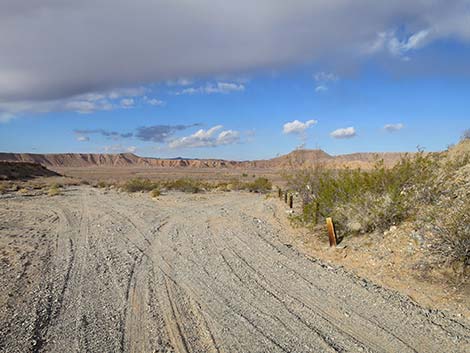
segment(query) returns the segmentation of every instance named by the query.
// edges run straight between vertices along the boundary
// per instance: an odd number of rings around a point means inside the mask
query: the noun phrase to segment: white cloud
[[[371,54],[383,51],[387,51],[394,56],[400,57],[406,60],[410,60],[405,54],[410,51],[419,49],[428,43],[432,38],[432,31],[429,29],[425,29],[414,33],[400,40],[394,30],[379,32],[376,36],[376,38],[365,47],[365,52]]]
[[[137,147],[133,146],[129,146],[127,147],[120,144],[116,144],[118,145],[114,145],[104,146],[102,149],[107,153],[134,153],[137,151]]]
[[[345,139],[352,138],[356,136],[356,131],[354,127],[348,127],[346,128],[341,128],[334,131],[330,133],[331,137],[339,139]]]
[[[80,135],[82,136],[77,136],[76,139],[77,141],[84,142],[88,141],[91,139],[87,136]]]
[[[314,79],[317,83],[317,85],[315,89],[315,92],[319,93],[328,91],[329,87],[327,86],[331,83],[333,83],[339,80],[339,76],[335,74],[330,72],[319,72],[314,75]]]
[[[218,82],[214,84],[212,83],[208,83],[204,86],[196,87],[191,87],[187,88],[175,93],[177,95],[183,95],[206,94],[227,94],[233,92],[240,92],[245,90],[245,85],[231,82]]]
[[[193,134],[189,136],[182,137],[171,141],[168,146],[173,149],[180,148],[210,147],[214,147],[238,143],[240,140],[240,132],[233,130],[228,130],[222,131],[217,134],[224,127],[221,125],[217,125],[207,130],[201,129],[197,131]]]
[[[150,105],[155,106],[163,106],[165,105],[165,101],[154,98],[150,98],[146,96],[143,97],[144,102],[145,102]]]
[[[114,89],[110,91],[105,93],[106,97],[113,100],[118,99],[124,97],[135,97],[144,95],[148,90],[148,89],[142,86],[138,87],[133,87]]]
[[[88,114],[97,111],[108,111],[113,109],[112,104],[106,100],[96,101],[75,100],[66,103],[64,109],[65,110],[74,111],[83,114]]]
[[[314,77],[315,81],[320,82],[333,82],[338,80],[339,78],[336,74],[329,72],[319,72],[314,75]]]
[[[384,126],[384,130],[386,130],[388,132],[393,132],[398,131],[404,128],[404,124],[400,123],[395,123],[397,124],[387,124]]]
[[[169,86],[188,86],[194,83],[193,82],[193,81],[189,79],[185,78],[180,78],[176,80],[167,80],[166,83]]]
[[[218,136],[216,140],[216,145],[226,145],[233,144],[239,142],[240,138],[240,134],[238,131],[232,130],[225,130],[227,131],[222,131]]]
[[[318,123],[317,122],[316,120],[309,120],[305,122],[302,122],[298,120],[294,120],[294,121],[286,123],[283,126],[283,133],[286,134],[303,134],[310,127]]]
[[[134,107],[135,103],[134,99],[132,98],[123,98],[125,99],[121,99],[120,104],[121,107],[124,108],[130,108]]]
[[[38,102],[28,101],[4,102],[0,102],[0,122],[5,122],[7,117],[11,120],[16,117],[27,114],[70,111],[82,114],[88,114],[100,111],[109,111],[120,108],[129,108],[133,106],[132,101],[135,105],[135,99],[130,97],[136,97],[144,93],[147,89],[143,87],[138,87],[134,88],[126,88],[100,92],[92,92],[71,97],[66,99],[56,100],[49,100]],[[124,96],[127,97],[118,102],[116,100]]]

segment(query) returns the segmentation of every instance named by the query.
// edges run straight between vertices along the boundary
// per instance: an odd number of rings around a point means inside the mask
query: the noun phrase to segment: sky
[[[129,152],[152,157],[224,158],[238,160],[270,158],[300,148],[320,148],[333,155],[357,152],[440,150],[457,141],[464,130],[470,127],[470,0],[421,0],[409,1],[351,0],[283,1],[279,0],[239,1],[101,0],[70,1],[66,0],[1,0],[0,8],[0,151],[42,153],[116,153]]]

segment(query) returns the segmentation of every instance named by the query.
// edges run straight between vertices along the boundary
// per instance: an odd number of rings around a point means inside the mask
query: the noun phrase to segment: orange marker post
[[[337,244],[337,240],[333,222],[331,217],[327,217],[329,218],[326,218],[326,222],[328,231],[330,247],[336,246]]]

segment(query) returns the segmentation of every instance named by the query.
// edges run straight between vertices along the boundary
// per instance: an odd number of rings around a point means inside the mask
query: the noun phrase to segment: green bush
[[[148,179],[137,178],[129,180],[122,185],[122,189],[125,191],[129,192],[150,191],[154,189],[159,187],[159,184],[152,181]]]
[[[105,188],[109,185],[104,181],[100,181],[97,183],[97,187],[100,188]]]
[[[432,236],[427,249],[430,254],[433,261],[439,264],[450,265],[463,275],[470,267],[470,203],[468,199],[453,200],[446,206],[438,209],[435,215],[434,221],[432,223]]]
[[[197,193],[210,188],[210,185],[196,180],[184,178],[165,182],[164,187],[169,190],[175,190],[184,192],[189,193]]]
[[[260,193],[268,192],[272,190],[272,184],[269,180],[269,179],[262,177],[256,178],[253,182],[246,184],[245,188],[251,192],[262,192]]]
[[[287,176],[288,188],[299,193],[302,203],[303,212],[298,219],[305,224],[323,221],[327,217],[333,217],[338,232],[344,235],[360,232],[371,232],[377,230],[384,230],[392,225],[400,222],[408,216],[411,209],[419,203],[424,203],[428,204],[435,201],[435,171],[437,167],[437,159],[432,155],[426,155],[421,152],[413,156],[404,156],[401,161],[391,168],[386,168],[382,160],[377,161],[372,170],[351,169],[335,170],[329,170],[318,164],[314,169],[300,171],[293,175]]]
[[[161,195],[160,189],[158,188],[154,188],[151,192],[151,194],[150,192],[152,198],[155,198]]]
[[[57,185],[59,184],[53,184],[48,191],[48,196],[57,196],[61,194],[61,193]]]

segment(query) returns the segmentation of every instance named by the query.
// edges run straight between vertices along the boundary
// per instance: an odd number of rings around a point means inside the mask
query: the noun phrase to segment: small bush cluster
[[[61,194],[61,192],[59,188],[60,186],[57,184],[52,184],[48,191],[48,196],[57,196]]]
[[[160,189],[158,188],[154,188],[150,193],[152,198],[155,198],[160,196],[161,194]]]
[[[269,179],[262,177],[258,177],[260,178],[256,178],[253,182],[245,184],[245,189],[246,189],[251,192],[258,192],[262,193],[271,191],[272,189],[272,184],[269,180]]]
[[[381,160],[377,161],[372,170],[351,169],[335,170],[329,170],[320,165],[312,170],[304,170],[288,178],[288,184],[291,190],[298,192],[303,204],[303,213],[298,219],[304,223],[317,223],[327,217],[333,217],[338,231],[345,235],[383,230],[405,219],[409,214],[411,208],[419,201],[428,203],[434,201],[434,188],[435,171],[437,160],[431,155],[425,155],[421,152],[412,157],[406,156],[392,168],[386,168]]]
[[[172,180],[163,183],[163,187],[168,190],[173,190],[180,191],[188,193],[197,193],[211,188],[211,185],[201,181],[190,179],[184,178],[182,179]]]
[[[266,178],[257,178],[251,182],[242,182],[237,179],[233,179],[227,182],[211,183],[193,179],[185,178],[180,179],[157,182],[146,179],[136,178],[126,182],[121,186],[122,190],[129,192],[152,192],[159,193],[163,190],[173,190],[188,193],[196,193],[213,190],[224,191],[235,191],[246,190],[252,192],[256,192],[263,193],[271,191],[272,187],[272,183]]]
[[[148,179],[135,178],[127,181],[121,186],[124,191],[131,192],[150,191],[156,188],[159,188],[159,184]]]
[[[452,266],[457,273],[465,275],[470,267],[470,203],[466,200],[455,200],[446,206],[446,211],[436,214],[434,220],[431,224],[432,232],[434,236],[430,238],[429,245],[427,249],[432,259],[435,263],[448,266]]]

